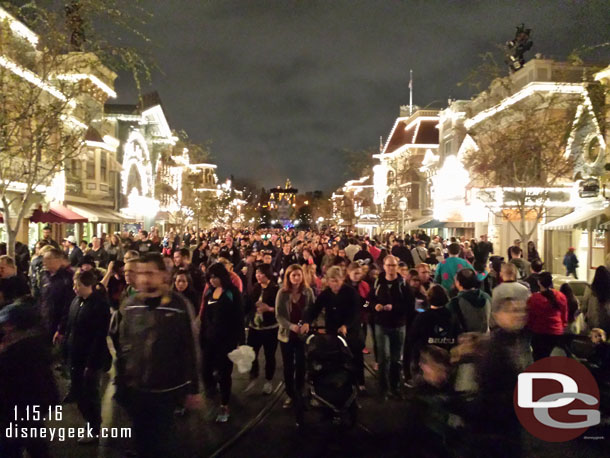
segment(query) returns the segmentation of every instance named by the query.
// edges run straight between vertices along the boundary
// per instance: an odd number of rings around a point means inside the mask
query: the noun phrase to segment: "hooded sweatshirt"
[[[489,323],[491,308],[491,299],[488,294],[479,289],[472,289],[459,292],[457,296],[450,301],[447,307],[455,317],[462,328],[462,332],[478,332],[485,333],[489,331]]]

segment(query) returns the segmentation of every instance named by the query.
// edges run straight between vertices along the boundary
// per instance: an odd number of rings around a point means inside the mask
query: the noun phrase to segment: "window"
[[[107,169],[108,153],[102,150],[101,154],[100,167],[101,181],[103,182],[107,182]]]
[[[87,159],[86,168],[86,178],[90,180],[94,180],[95,178],[95,155],[93,154]]]
[[[594,137],[589,143],[586,148],[586,157],[587,161],[592,163],[597,161],[598,158],[600,153],[600,145],[599,141],[597,137]]]

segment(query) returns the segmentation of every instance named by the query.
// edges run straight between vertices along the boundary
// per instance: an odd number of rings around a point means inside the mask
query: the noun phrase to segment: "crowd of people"
[[[306,370],[305,337],[313,331],[341,335],[351,351],[360,395],[378,396],[381,402],[394,402],[421,393],[423,425],[428,421],[425,412],[434,412],[437,423],[447,424],[447,418],[438,419],[438,400],[455,393],[476,393],[476,401],[445,408],[465,419],[472,431],[493,437],[500,432],[505,439],[483,449],[502,457],[518,448],[518,424],[511,404],[517,376],[530,362],[549,356],[557,347],[570,356],[571,334],[589,332],[595,350],[590,365],[597,377],[608,377],[610,358],[606,336],[610,329],[610,273],[605,266],[599,266],[580,303],[567,282],[557,291],[532,241],[524,254],[518,239],[508,250],[506,259],[497,254],[485,235],[476,240],[433,238],[422,232],[401,238],[391,234],[380,240],[344,232],[280,230],[223,230],[171,232],[162,237],[156,230],[98,236],[87,242],[68,236],[58,244],[47,227],[31,254],[19,246],[15,258],[0,255],[0,427],[10,420],[15,405],[53,405],[60,401],[51,365],[66,366],[71,388],[62,402],[76,402],[85,421],[97,432],[102,424],[100,386],[101,374],[110,369],[114,352],[116,400],[129,413],[139,456],[174,456],[176,436],[172,426],[176,410],[200,408],[200,381],[207,399],[218,400],[216,422],[225,423],[230,419],[233,364],[228,354],[242,344],[252,347],[256,356],[246,391],[272,394],[277,352],[280,346],[286,392],[285,409],[303,405]],[[2,439],[3,450],[39,450],[44,450],[45,442]],[[366,392],[363,358],[371,353],[378,384],[376,392]],[[498,421],[490,425],[485,414],[492,399]],[[98,438],[82,438],[80,443],[97,443]]]

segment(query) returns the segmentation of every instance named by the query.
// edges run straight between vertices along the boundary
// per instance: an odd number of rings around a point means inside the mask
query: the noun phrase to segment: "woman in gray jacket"
[[[275,311],[277,320],[279,324],[278,337],[282,354],[286,392],[289,398],[284,402],[283,408],[288,408],[301,401],[305,375],[305,336],[301,324],[306,308],[311,306],[315,300],[311,288],[307,285],[302,267],[296,264],[289,266],[286,270],[282,287],[276,297]]]

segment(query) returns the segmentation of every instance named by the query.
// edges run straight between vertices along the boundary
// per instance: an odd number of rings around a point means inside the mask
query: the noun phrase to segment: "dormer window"
[[[598,137],[593,137],[590,142],[586,145],[585,156],[587,162],[592,163],[596,162],[599,157],[601,150],[601,146]]]

